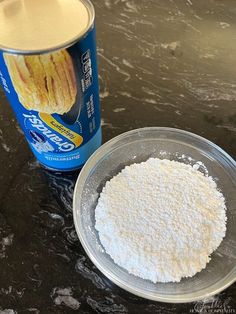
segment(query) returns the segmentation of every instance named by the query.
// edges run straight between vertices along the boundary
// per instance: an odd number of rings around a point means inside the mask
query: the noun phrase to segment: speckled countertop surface
[[[147,126],[169,126],[191,131],[203,136],[218,144],[236,159],[236,1],[202,0],[94,0],[97,17],[97,30],[103,133],[103,142],[125,131],[135,128]],[[212,299],[201,302],[180,305],[152,302],[132,295],[115,286],[99,272],[86,255],[79,242],[74,229],[72,217],[72,198],[74,186],[78,173],[70,174],[51,173],[41,168],[32,155],[16,122],[10,107],[2,91],[0,91],[0,161],[1,165],[0,180],[0,313],[83,313],[128,313],[132,314],[159,313],[220,313],[236,313],[236,284]]]

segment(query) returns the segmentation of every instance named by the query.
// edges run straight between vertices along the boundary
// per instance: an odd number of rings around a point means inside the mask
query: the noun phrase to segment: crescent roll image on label
[[[53,53],[38,55],[17,55],[4,53],[4,59],[7,66],[12,83],[18,95],[19,100],[24,107],[29,110],[35,110],[41,112],[52,114],[53,113],[63,114],[69,111],[74,104],[76,99],[77,90],[77,86],[74,67],[71,57],[66,50],[61,50]]]
[[[58,0],[46,1],[16,0],[19,8],[24,7],[15,14],[10,15],[6,13],[12,8],[7,1],[0,2],[0,18],[1,22],[0,35],[0,82],[13,109],[30,147],[39,162],[46,167],[53,170],[70,171],[82,167],[91,154],[101,145],[101,132],[99,94],[96,52],[95,17],[94,9],[89,0]],[[57,26],[53,25],[51,21],[57,21]],[[40,23],[43,15],[44,23]]]

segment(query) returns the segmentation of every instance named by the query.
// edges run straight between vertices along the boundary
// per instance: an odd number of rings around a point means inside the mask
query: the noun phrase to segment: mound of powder
[[[100,195],[95,212],[96,225],[95,226],[99,233],[100,240],[105,250],[117,264],[136,276],[156,282],[178,282],[184,277],[191,277],[206,267],[212,253],[220,244],[225,235],[226,229],[226,209],[224,197],[217,189],[216,184],[211,177],[206,176],[191,166],[176,161],[162,160],[155,158],[151,158],[145,162],[125,167],[120,173],[107,182]]]

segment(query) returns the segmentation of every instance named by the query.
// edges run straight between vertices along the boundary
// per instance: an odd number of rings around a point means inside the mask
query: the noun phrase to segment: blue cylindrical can
[[[46,1],[16,0],[18,11],[10,17],[9,12],[15,8],[8,7],[9,1],[0,2],[0,19],[7,32],[0,29],[0,80],[7,96],[15,112],[19,123],[34,154],[41,164],[53,170],[68,171],[82,167],[91,154],[101,145],[101,133],[98,77],[96,55],[96,40],[94,20],[94,8],[88,0],[56,0]],[[27,15],[31,20],[27,22]],[[18,31],[18,37],[14,32]]]

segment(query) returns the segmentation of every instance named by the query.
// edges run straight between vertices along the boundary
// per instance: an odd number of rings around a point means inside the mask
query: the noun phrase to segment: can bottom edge
[[[60,168],[59,165],[54,167],[53,166],[51,162],[50,165],[49,165],[40,160],[39,156],[34,150],[30,145],[30,147],[33,152],[36,159],[43,168],[50,171],[63,172],[72,172],[78,170],[80,170],[84,165],[90,156],[101,146],[102,142],[102,137],[101,126],[91,140],[85,144],[83,148],[82,146],[80,152],[83,153],[82,155],[81,161],[78,165],[74,165],[71,167],[65,167]]]

